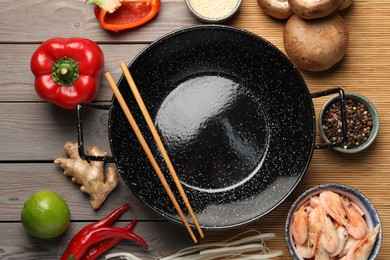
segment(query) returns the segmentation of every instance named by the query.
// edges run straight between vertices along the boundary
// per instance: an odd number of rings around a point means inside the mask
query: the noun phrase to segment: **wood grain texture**
[[[131,207],[122,217],[124,219],[141,219],[145,221],[160,221],[164,219],[136,198],[121,179],[116,189],[110,194],[105,203],[97,210],[93,210],[89,204],[89,195],[80,191],[80,185],[72,182],[70,177],[64,175],[62,169],[56,166],[52,163],[0,163],[0,178],[1,182],[0,201],[1,208],[0,221],[11,222],[16,220],[19,221],[21,210],[25,201],[35,192],[44,188],[56,192],[63,197],[69,206],[71,213],[71,221],[95,221],[107,215],[113,210],[121,206],[126,203],[130,203]],[[106,167],[114,167],[114,165],[106,165]]]
[[[3,236],[8,238],[2,240],[0,247],[0,259],[14,260],[21,259],[37,260],[46,259],[59,259],[73,236],[84,226],[91,222],[72,222],[66,232],[57,238],[43,241],[28,235],[20,223],[0,223],[0,227]],[[165,256],[174,253],[183,247],[191,245],[191,241],[186,239],[186,231],[179,226],[168,222],[138,222],[134,230],[135,233],[143,237],[150,249],[146,250],[141,246],[131,241],[123,241],[108,253],[119,252],[130,252],[145,260],[150,259],[154,259],[159,256]],[[130,221],[118,221],[115,225],[121,227],[127,225]],[[182,239],[178,240],[176,237],[180,236]],[[104,256],[98,259],[105,259]],[[166,234],[166,236],[161,236],[161,234]]]
[[[28,2],[3,0],[0,2],[5,8],[0,9],[0,16],[3,20],[0,24],[0,42],[4,43],[21,42],[40,43],[52,37],[75,37],[73,36],[85,37],[100,43],[111,42],[139,42],[143,43],[152,41],[164,34],[177,29],[199,23],[190,13],[185,3],[177,1],[163,1],[158,16],[146,25],[132,29],[125,33],[105,32],[99,25],[93,13],[93,5],[86,5],[85,1],[71,0],[65,1],[33,0]]]
[[[71,237],[84,225],[100,218],[125,202],[130,202],[132,207],[121,219],[119,226],[135,218],[141,220],[135,231],[146,239],[151,248],[147,252],[135,245],[123,243],[112,251],[131,251],[143,259],[152,259],[170,254],[181,248],[192,244],[183,226],[170,223],[138,201],[122,182],[98,212],[89,207],[87,195],[79,191],[79,187],[51,163],[55,158],[64,156],[63,146],[66,141],[76,139],[76,115],[74,111],[66,111],[40,100],[34,89],[34,78],[29,69],[30,57],[39,44],[51,37],[87,37],[97,42],[105,54],[105,71],[110,71],[116,81],[121,77],[119,62],[130,63],[135,56],[152,41],[174,30],[201,23],[192,16],[183,0],[163,0],[160,13],[153,21],[142,27],[120,33],[110,33],[101,29],[93,14],[93,7],[79,0],[57,1],[42,0],[20,1],[0,0],[0,109],[0,227],[2,234],[0,241],[0,259],[58,259]],[[207,231],[201,243],[223,241],[246,230],[255,229],[265,232],[276,232],[277,238],[267,244],[272,248],[283,250],[284,256],[278,259],[290,259],[284,240],[285,218],[292,203],[302,192],[316,185],[326,183],[339,183],[349,185],[359,190],[373,202],[381,217],[383,228],[383,241],[378,260],[390,259],[390,209],[388,201],[390,194],[390,84],[389,72],[390,64],[390,0],[355,0],[349,9],[341,13],[349,29],[350,41],[347,54],[342,61],[329,71],[316,73],[301,71],[310,92],[315,92],[339,86],[348,92],[356,92],[364,95],[374,103],[380,116],[380,129],[377,139],[369,149],[354,155],[342,154],[333,150],[315,150],[309,168],[302,181],[285,202],[269,215],[248,225],[224,231]],[[20,222],[21,206],[31,193],[40,189],[53,189],[66,198],[72,210],[72,223],[65,235],[50,241],[43,241],[27,236]],[[268,40],[283,52],[283,32],[285,21],[275,20],[262,13],[255,0],[245,0],[236,16],[224,24],[248,30]],[[86,144],[97,145],[109,151],[107,127],[108,114],[104,111],[88,111],[84,116]],[[112,93],[106,81],[102,78],[100,92],[95,102],[106,103],[111,100]],[[312,100],[317,114],[329,97]],[[322,141],[317,133],[317,143]]]
[[[2,134],[0,138],[0,160],[4,161],[27,160],[46,160],[53,161],[55,158],[64,156],[63,147],[66,141],[71,140],[77,141],[77,121],[76,112],[61,109],[52,104],[46,103],[0,103],[1,110],[8,113],[1,113],[0,118],[1,123],[0,130]],[[85,122],[85,135],[86,147],[92,145],[96,145],[105,151],[109,152],[108,135],[108,111],[93,110],[89,113],[86,113],[83,119]]]
[[[0,44],[0,52],[1,54],[0,61],[3,65],[0,71],[0,101],[7,102],[41,102],[41,100],[36,93],[34,86],[34,76],[30,70],[30,61],[32,54],[39,46],[39,44]],[[147,46],[146,44],[102,44],[100,45],[105,57],[105,62],[104,71],[110,71],[115,80],[119,80],[122,73],[118,63],[122,61],[129,64],[139,52]],[[96,101],[109,101],[112,96],[112,92],[106,80],[102,76],[100,89]]]

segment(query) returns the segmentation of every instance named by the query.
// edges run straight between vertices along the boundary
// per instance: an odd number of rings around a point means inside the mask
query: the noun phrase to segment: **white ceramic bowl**
[[[226,5],[221,2],[221,6],[219,6],[219,1],[196,0],[192,0],[199,4],[195,5],[191,0],[185,0],[186,4],[193,15],[198,19],[206,23],[221,23],[227,20],[236,14],[240,7],[243,0],[236,0],[234,6]],[[213,8],[227,8],[219,14],[216,10],[212,11]],[[206,15],[211,12],[213,15]]]
[[[378,113],[373,103],[365,97],[359,94],[350,92],[346,92],[345,95],[346,99],[351,99],[359,101],[364,104],[367,108],[372,118],[373,124],[369,138],[366,142],[356,147],[351,148],[339,147],[334,147],[334,149],[340,152],[347,153],[354,153],[362,151],[369,147],[373,143],[377,136],[379,129],[380,122]],[[326,102],[320,112],[318,121],[320,134],[326,143],[331,143],[324,131],[322,121],[323,121],[324,113],[328,107],[330,105],[334,102],[338,100],[338,96],[334,96]]]
[[[378,253],[381,245],[382,239],[382,227],[381,223],[380,218],[375,208],[368,198],[364,196],[361,192],[349,186],[337,184],[323,184],[312,188],[303,193],[293,204],[288,214],[285,227],[285,238],[288,249],[293,259],[304,259],[297,254],[296,248],[293,242],[291,230],[291,225],[294,213],[312,196],[317,195],[321,192],[325,190],[330,190],[348,198],[355,203],[364,211],[365,215],[365,219],[370,231],[378,224],[380,225],[379,232],[375,243],[368,260],[374,260]]]

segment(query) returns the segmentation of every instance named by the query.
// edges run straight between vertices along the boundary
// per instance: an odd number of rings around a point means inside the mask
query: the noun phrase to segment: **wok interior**
[[[240,84],[238,79],[232,79],[227,75],[223,75],[219,72],[212,73],[192,75],[179,84],[165,99],[157,113],[155,122],[174,161],[176,170],[182,183],[192,189],[196,189],[203,192],[220,192],[235,188],[251,178],[263,159],[268,145],[269,128],[260,103],[255,96],[244,85]]]
[[[205,25],[181,30],[161,38],[147,48],[130,64],[129,68],[161,136],[201,226],[209,228],[224,228],[244,224],[260,217],[272,210],[284,200],[303,177],[312,155],[315,133],[315,122],[312,102],[304,81],[291,63],[278,49],[259,37],[247,32],[224,26]],[[109,121],[111,146],[119,172],[129,187],[138,198],[169,219],[180,222],[179,217],[165,192],[115,98],[114,97]],[[174,191],[176,190],[140,111],[123,76],[118,85],[141,130]]]

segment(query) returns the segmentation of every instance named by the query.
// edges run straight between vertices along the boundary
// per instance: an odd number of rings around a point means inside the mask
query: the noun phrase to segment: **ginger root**
[[[64,171],[64,174],[68,176],[72,176],[72,181],[78,184],[81,184],[80,190],[90,195],[90,203],[93,209],[98,209],[102,204],[110,193],[111,191],[115,189],[118,183],[118,176],[114,168],[110,167],[107,168],[106,179],[104,172],[104,161],[93,161],[89,162],[80,158],[78,151],[78,146],[76,142],[69,141],[65,143],[64,150],[66,154],[68,154],[69,158],[58,158],[54,160],[54,164],[61,167]],[[104,156],[108,153],[101,151],[97,146],[90,146],[87,151],[88,155],[99,156]]]

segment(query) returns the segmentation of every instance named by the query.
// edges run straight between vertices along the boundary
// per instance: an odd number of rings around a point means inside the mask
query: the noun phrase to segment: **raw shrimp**
[[[322,229],[321,228],[322,232],[321,238],[320,240],[322,245],[325,249],[327,252],[331,253],[335,252],[338,248],[339,242],[339,238],[335,227],[331,219],[327,215],[325,211],[322,207],[318,207],[319,211]]]
[[[296,244],[302,244],[307,240],[309,228],[309,215],[305,206],[301,206],[298,211],[295,212],[293,218],[292,227],[291,232],[293,237]]]
[[[323,234],[322,234],[315,253],[315,260],[329,260],[330,258],[329,253],[325,248],[322,242],[323,239],[321,238],[325,235]]]
[[[321,204],[320,197],[318,196],[314,196],[310,197],[310,202],[309,202],[311,207],[314,208],[320,205]]]
[[[354,245],[349,251],[346,257],[346,260],[367,260],[371,252],[377,237],[379,230],[379,223],[370,233],[366,235],[366,237],[361,240],[360,240],[354,244]]]
[[[327,191],[322,191],[320,194],[320,200],[321,204],[329,215],[334,219],[341,225],[345,226],[347,218],[347,213],[342,202],[341,196],[333,191],[329,191],[325,190]]]
[[[348,198],[330,190],[326,190],[319,193],[319,195],[312,196],[295,212],[291,230],[296,248],[297,254],[306,259],[318,259],[361,260],[366,259],[370,255],[379,231],[379,225],[370,231],[364,218],[365,212],[355,203]]]
[[[360,215],[363,216],[365,215],[365,212],[355,203],[351,201],[350,202],[357,211],[357,213],[358,211]]]
[[[305,243],[301,244],[297,244],[296,246],[296,250],[298,254],[299,255],[304,258],[306,259],[306,258],[308,259],[313,257],[315,251],[311,248],[309,246],[307,240]]]
[[[348,236],[348,237],[345,243],[344,247],[341,252],[340,251],[339,257],[344,257],[345,255],[345,258],[347,254],[357,241],[356,239],[351,236]]]
[[[308,247],[310,251],[309,255],[311,256],[307,258],[310,258],[314,256],[315,252],[321,233],[321,220],[319,211],[319,207],[317,207],[312,210],[309,215],[309,231],[307,241],[308,239]]]
[[[339,242],[337,250],[330,255],[331,257],[335,257],[339,255],[342,251],[346,243],[348,237],[348,233],[345,227],[340,225],[336,228],[336,231],[339,238]]]
[[[363,238],[367,235],[368,231],[368,227],[364,219],[348,200],[347,198],[340,197],[346,210],[347,216],[347,221],[345,225],[346,228],[349,234],[353,237],[359,240]]]

